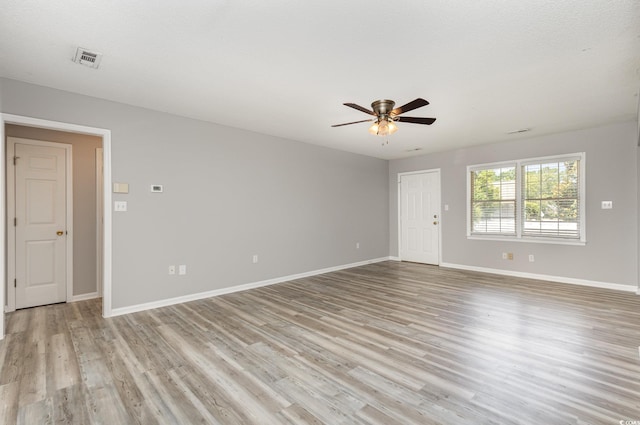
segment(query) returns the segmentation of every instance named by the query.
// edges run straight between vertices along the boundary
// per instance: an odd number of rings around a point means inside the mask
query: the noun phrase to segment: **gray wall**
[[[492,145],[488,145],[392,161],[389,166],[390,212],[390,255],[398,256],[397,207],[397,173],[441,167],[442,205],[449,204],[449,211],[442,210],[442,262],[461,265],[505,270],[636,286],[638,277],[638,221],[637,130],[635,122],[624,123]],[[468,165],[569,153],[586,152],[586,246],[575,246],[520,242],[467,240],[466,235],[466,169]],[[602,210],[599,203],[603,200],[613,200],[613,210]],[[502,260],[501,252],[514,252],[514,261]],[[535,263],[528,263],[528,254],[535,254]]]
[[[102,141],[101,137],[13,125],[6,125],[6,137],[15,137],[72,144],[73,181],[73,295],[80,295],[93,293],[97,291],[96,268],[96,228],[97,224],[96,213],[96,171],[95,154],[96,148],[102,147]]]
[[[388,223],[388,162],[376,159],[254,133],[6,79],[0,79],[0,94],[3,112],[108,129],[112,131],[112,180],[131,184],[129,195],[113,194],[114,200],[127,200],[129,212],[113,214],[113,308],[123,307],[387,256],[389,244]],[[166,268],[171,264],[187,264],[187,276],[169,276]],[[164,194],[149,193],[150,184],[164,184]],[[252,254],[259,254],[259,263],[252,264]],[[360,250],[355,249],[356,242],[360,242]]]

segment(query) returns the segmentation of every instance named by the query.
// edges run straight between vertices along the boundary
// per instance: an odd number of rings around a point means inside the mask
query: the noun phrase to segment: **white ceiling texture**
[[[398,158],[480,144],[528,137],[634,119],[637,115],[640,80],[640,0],[326,0],[320,1],[258,0],[0,0],[0,76],[272,135],[385,159]],[[398,123],[399,131],[386,139],[368,134],[368,123],[335,128],[329,125],[369,118],[365,114],[341,104],[348,101],[367,107],[376,99],[393,99],[399,106],[420,96],[431,104],[404,115],[438,118],[432,126]],[[71,61],[78,46],[103,53],[101,67],[95,71]],[[531,132],[507,135],[507,132],[530,127]]]

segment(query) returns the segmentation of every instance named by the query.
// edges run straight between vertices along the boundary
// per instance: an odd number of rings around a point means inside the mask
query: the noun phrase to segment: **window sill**
[[[471,240],[498,241],[518,242],[523,243],[553,244],[556,245],[585,246],[587,241],[573,240],[565,240],[549,238],[532,238],[530,237],[518,238],[514,236],[486,236],[468,235],[466,239]]]

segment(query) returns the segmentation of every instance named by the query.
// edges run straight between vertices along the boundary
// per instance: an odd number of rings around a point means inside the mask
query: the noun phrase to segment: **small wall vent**
[[[102,58],[102,54],[100,53],[90,51],[90,50],[78,47],[73,61],[76,63],[92,68],[96,69],[98,68]]]

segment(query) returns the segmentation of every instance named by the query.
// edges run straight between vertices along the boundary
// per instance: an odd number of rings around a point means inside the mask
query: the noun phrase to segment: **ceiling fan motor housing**
[[[383,116],[388,116],[393,109],[395,104],[395,102],[391,100],[384,99],[375,101],[371,104],[373,110],[378,117]]]

